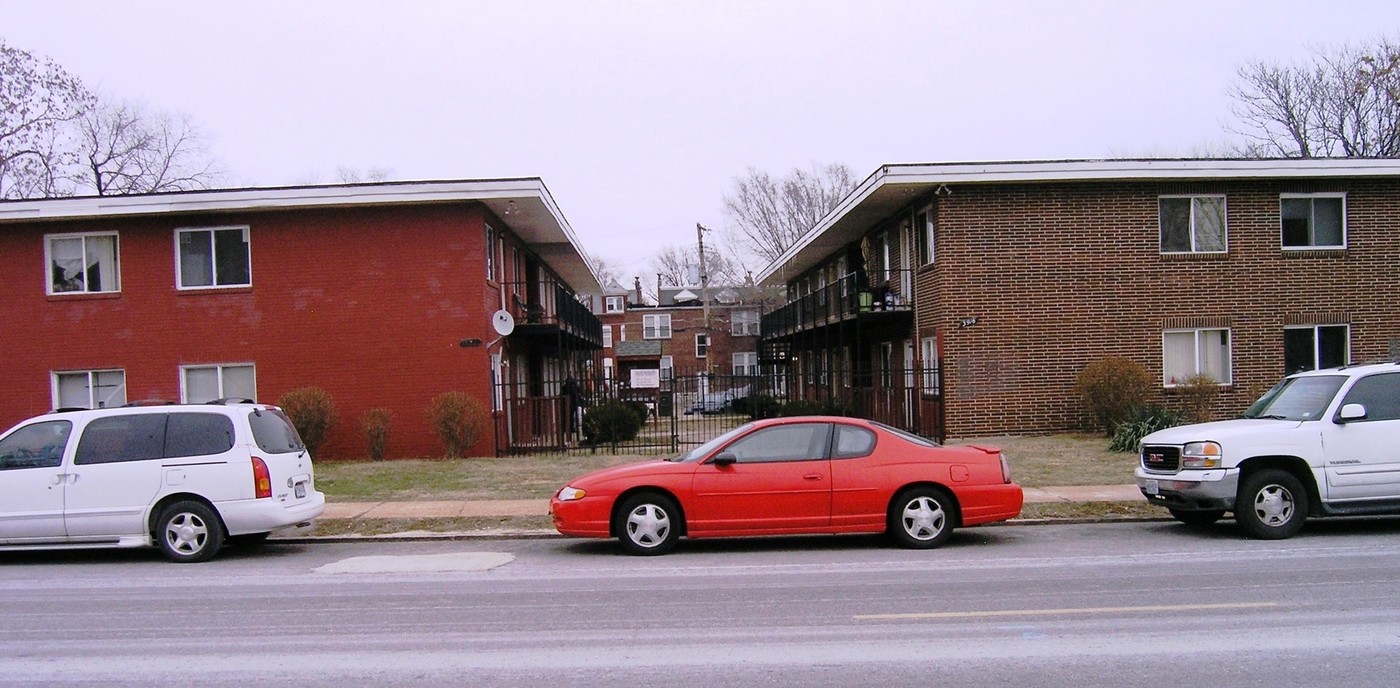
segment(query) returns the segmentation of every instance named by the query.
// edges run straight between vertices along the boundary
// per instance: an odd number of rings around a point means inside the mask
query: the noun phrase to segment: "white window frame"
[[[695,333],[695,356],[698,360],[707,358],[710,345],[710,336],[706,333]]]
[[[247,369],[252,375],[252,393],[248,398],[257,401],[256,366],[250,362],[241,362],[239,363],[209,364],[203,365],[189,365],[180,367],[180,390],[182,403],[203,403],[203,401],[192,402],[189,397],[188,382],[188,376],[192,371],[211,370],[216,371],[217,387],[217,395],[213,398],[218,399],[243,396],[228,394],[225,389],[227,372],[236,369]]]
[[[756,336],[760,334],[760,327],[761,317],[758,311],[748,310],[742,311],[735,311],[731,318],[731,336]]]
[[[669,355],[662,355],[659,361],[659,376],[661,380],[668,380],[672,379],[674,372],[673,356]]]
[[[495,283],[500,281],[497,275],[496,244],[497,246],[496,231],[488,224],[484,224],[484,236],[485,248],[484,246],[486,279]]]
[[[60,396],[60,378],[64,376],[73,376],[82,375],[86,376],[87,401],[86,408],[107,408],[123,406],[127,403],[125,370],[118,368],[108,369],[76,370],[55,371],[51,373],[51,397],[53,408],[59,408],[64,406]],[[106,398],[100,399],[95,389],[96,377],[105,374],[120,374],[120,382]]]
[[[747,352],[737,352],[732,354],[732,371],[735,376],[754,376],[758,375],[758,355],[756,351],[751,351]]]
[[[1351,358],[1350,340],[1351,336],[1351,326],[1347,324],[1331,324],[1327,325],[1303,325],[1285,326],[1285,336],[1288,331],[1310,331],[1312,336],[1312,362],[1311,367],[1304,370],[1318,370],[1321,363],[1320,358],[1320,351],[1321,343],[1320,330],[1324,328],[1341,328],[1344,332],[1345,351],[1343,353],[1343,364],[1350,364]],[[1298,370],[1287,370],[1285,365],[1285,374],[1292,374]]]
[[[1178,386],[1187,378],[1203,372],[1204,367],[1202,337],[1207,333],[1216,333],[1223,332],[1226,339],[1222,375],[1223,379],[1217,379],[1217,386],[1225,386],[1233,383],[1232,376],[1233,359],[1232,350],[1234,340],[1232,330],[1227,327],[1204,327],[1202,328],[1187,328],[1164,330],[1162,339],[1163,387],[1170,388]],[[1169,360],[1168,337],[1193,334],[1192,349],[1194,361],[1194,369],[1178,377],[1173,375],[1172,365]]]
[[[45,289],[47,295],[66,295],[120,293],[121,289],[120,268],[121,270],[120,245],[118,233],[114,231],[108,232],[82,232],[45,235]],[[83,290],[61,291],[54,290],[53,271],[56,261],[53,253],[53,241],[82,240],[82,250],[83,280],[84,286]],[[89,246],[88,239],[107,237],[112,238],[112,271],[113,289],[92,289],[86,278],[86,268],[91,265],[88,258]]]
[[[625,297],[621,296],[605,296],[605,313],[621,313],[625,312]]]
[[[174,233],[176,282],[177,290],[244,289],[252,286],[251,236],[250,227],[246,225],[236,225],[232,226],[188,227],[177,228]],[[241,231],[246,249],[247,281],[242,283],[218,284],[218,256],[215,250],[215,234],[222,231]],[[211,236],[210,255],[210,285],[186,285],[183,270],[182,235],[196,232],[209,232]]]
[[[672,334],[671,321],[671,314],[666,313],[660,314],[647,314],[643,316],[643,337],[646,340],[659,339],[671,339]]]
[[[1204,254],[1228,254],[1229,243],[1228,200],[1226,194],[1182,194],[1180,195],[1162,195],[1158,197],[1159,205],[1158,213],[1159,227],[1159,253],[1167,255]],[[1189,200],[1188,217],[1188,238],[1190,249],[1182,251],[1166,249],[1164,239],[1165,228],[1162,223],[1162,204],[1164,200]],[[1198,233],[1197,212],[1201,205],[1201,200],[1219,200],[1221,216],[1221,247],[1217,249],[1200,249],[1200,241]]]
[[[929,204],[914,214],[914,226],[913,231],[917,236],[914,251],[914,257],[920,266],[931,265],[936,262],[936,226],[933,206]],[[924,219],[924,227],[918,227],[918,220],[921,215]]]
[[[613,348],[613,332],[612,325],[603,325],[602,332],[602,344],[603,348]]]
[[[1347,249],[1349,238],[1347,193],[1342,192],[1330,193],[1284,193],[1279,196],[1279,229],[1280,247],[1286,251],[1335,250]],[[1334,245],[1321,245],[1314,243],[1304,246],[1288,246],[1283,243],[1283,205],[1286,200],[1312,200],[1320,199],[1341,199],[1341,243]],[[1315,203],[1312,203],[1312,212],[1309,219],[1309,229],[1310,239],[1315,242],[1316,232],[1316,216]]]
[[[606,382],[612,382],[614,378],[614,360],[610,357],[603,357],[602,361],[603,377]]]
[[[939,387],[938,362],[937,346],[935,337],[925,337],[920,340],[922,368],[921,377],[921,387],[924,394],[937,396],[941,391]]]

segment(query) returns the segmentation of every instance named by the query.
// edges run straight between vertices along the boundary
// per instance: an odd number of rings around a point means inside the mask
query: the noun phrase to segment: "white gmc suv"
[[[26,420],[0,435],[0,550],[158,546],[171,562],[196,562],[211,559],[225,542],[259,542],[274,530],[307,524],[324,510],[324,495],[314,489],[311,461],[294,427],[278,408],[241,401],[195,405],[140,406],[91,410],[61,410]]]
[[[1282,539],[1297,534],[1307,516],[1400,514],[1400,363],[1384,363],[1308,371],[1290,375],[1253,404],[1242,417],[1232,420],[1182,426],[1151,433],[1142,439],[1140,465],[1135,474],[1137,485],[1149,501],[1166,507],[1176,519],[1189,525],[1211,524],[1230,511],[1245,535],[1266,539]]]

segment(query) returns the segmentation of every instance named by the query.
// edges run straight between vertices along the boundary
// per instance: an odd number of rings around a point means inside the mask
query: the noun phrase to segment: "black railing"
[[[602,343],[602,323],[591,311],[589,307],[580,302],[574,292],[553,279],[543,279],[532,282],[507,282],[503,286],[506,297],[506,309],[513,317],[518,326],[553,326],[599,347]]]
[[[763,316],[761,330],[764,338],[771,339],[851,320],[869,314],[913,311],[913,275],[911,270],[888,270],[874,282],[852,273],[822,288],[788,303]]]

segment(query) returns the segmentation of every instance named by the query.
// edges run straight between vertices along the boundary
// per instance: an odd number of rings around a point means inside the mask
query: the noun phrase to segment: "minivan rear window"
[[[203,413],[171,413],[167,424],[165,446],[165,457],[176,457],[199,456],[219,454],[229,451],[233,446],[234,430],[232,420],[223,414]]]
[[[279,409],[256,409],[249,413],[249,423],[257,446],[265,452],[274,453],[288,453],[304,451],[304,446],[295,428],[287,417]]]

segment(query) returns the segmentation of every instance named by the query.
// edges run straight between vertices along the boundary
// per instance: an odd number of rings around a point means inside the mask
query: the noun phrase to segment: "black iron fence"
[[[495,440],[496,454],[590,453],[667,455],[687,450],[752,419],[788,415],[844,415],[871,419],[941,441],[945,426],[938,370],[902,370],[845,384],[834,384],[823,376],[783,372],[756,375],[676,374],[654,380],[641,376],[634,380],[565,378],[536,385],[503,384],[496,387]],[[527,388],[544,389],[544,394],[525,395]]]

